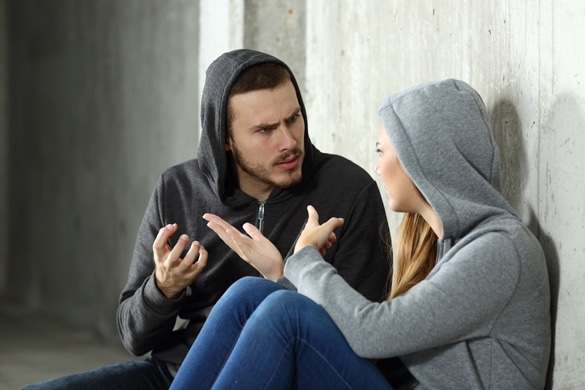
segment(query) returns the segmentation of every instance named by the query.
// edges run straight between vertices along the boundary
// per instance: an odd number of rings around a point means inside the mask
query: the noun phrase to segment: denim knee
[[[277,284],[269,280],[260,277],[246,276],[236,281],[228,288],[224,294],[225,299],[232,297],[236,297],[249,296],[251,293],[255,295],[267,295],[274,291],[282,288]]]

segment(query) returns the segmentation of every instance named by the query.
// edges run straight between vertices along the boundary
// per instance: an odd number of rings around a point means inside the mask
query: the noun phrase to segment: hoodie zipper
[[[258,212],[257,217],[256,226],[261,233],[263,232],[264,220],[264,208],[266,201],[258,201]]]

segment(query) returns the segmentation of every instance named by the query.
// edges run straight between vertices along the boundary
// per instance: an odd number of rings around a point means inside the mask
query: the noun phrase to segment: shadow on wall
[[[503,99],[495,104],[490,113],[495,139],[500,149],[501,167],[501,190],[503,194],[517,212],[525,212],[523,216],[529,228],[538,239],[542,246],[545,253],[549,274],[551,293],[551,319],[552,335],[551,354],[547,378],[546,389],[551,389],[553,385],[553,373],[555,358],[556,315],[558,306],[559,272],[560,265],[556,246],[550,235],[544,232],[533,209],[523,201],[522,196],[528,175],[527,168],[527,158],[520,119],[512,102]],[[536,123],[531,123],[530,128],[536,135],[540,133]]]
[[[512,102],[505,100],[501,100],[490,110],[490,115],[495,138],[500,149],[501,169],[501,176],[500,180],[501,190],[503,194],[517,212],[522,212],[522,195],[527,179],[527,158],[522,135],[520,119]],[[532,229],[534,234],[538,233]]]

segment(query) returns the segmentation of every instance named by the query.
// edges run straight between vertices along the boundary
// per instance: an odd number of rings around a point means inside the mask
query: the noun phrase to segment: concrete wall
[[[163,169],[195,155],[198,136],[198,25],[198,3],[188,1],[163,2],[155,0],[45,1],[19,0],[10,3],[10,83],[11,114],[10,253],[8,295],[12,300],[49,313],[74,325],[91,329],[105,338],[116,340],[115,312],[119,293],[125,282],[137,228],[156,179]]]
[[[452,0],[430,1],[338,1],[312,0],[307,3],[307,87],[310,105],[309,112],[313,140],[323,149],[348,156],[372,172],[375,163],[374,144],[379,124],[375,109],[382,97],[416,83],[449,77],[460,78],[469,82],[482,94],[490,111],[503,158],[503,191],[544,246],[550,270],[555,320],[555,346],[551,377],[548,386],[557,389],[580,389],[585,387],[585,327],[585,261],[585,177],[582,172],[585,146],[585,52],[582,48],[585,37],[585,3],[576,0],[554,1],[464,1]]]
[[[8,143],[8,101],[7,97],[8,93],[8,80],[7,76],[8,66],[7,55],[8,51],[7,44],[8,43],[7,36],[8,29],[7,22],[7,9],[6,0],[0,0],[0,298],[3,294],[5,289],[7,277],[7,248],[8,242],[7,238],[9,225],[8,220],[8,154],[9,150]]]
[[[308,109],[311,137],[320,149],[350,157],[372,173],[375,162],[374,144],[379,124],[375,108],[382,97],[416,83],[448,77],[462,78],[476,87],[487,103],[502,153],[504,193],[542,242],[549,262],[555,323],[555,347],[548,389],[578,389],[584,387],[583,363],[585,356],[584,256],[585,213],[584,206],[585,180],[579,170],[584,161],[585,91],[582,86],[585,54],[581,47],[585,37],[585,3],[575,0],[430,1],[372,0],[366,1],[176,0],[164,2],[153,0],[56,0],[49,2],[23,0],[10,2],[10,138],[10,257],[6,281],[11,298],[48,311],[72,323],[92,328],[106,337],[115,338],[113,314],[119,290],[124,282],[136,230],[156,176],[167,166],[193,156],[197,140],[199,83],[207,64],[221,52],[243,46],[269,51],[290,63],[302,84]],[[394,230],[400,218],[389,212]]]
[[[201,94],[206,70],[210,63],[224,52],[243,47],[260,50],[270,53],[282,59],[291,67],[301,87],[305,87],[306,53],[305,49],[306,19],[306,0],[225,0],[221,1],[213,0],[200,0],[200,15],[199,24],[200,28],[199,75],[201,82],[199,86]]]
[[[279,57],[289,65],[294,73],[300,85],[305,86],[306,49],[305,45],[306,37],[306,0],[272,0],[267,7],[268,0],[246,0],[244,18],[244,47],[269,52]]]

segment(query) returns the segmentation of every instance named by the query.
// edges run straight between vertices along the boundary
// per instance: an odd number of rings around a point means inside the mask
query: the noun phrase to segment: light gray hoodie
[[[398,356],[420,383],[419,388],[442,389],[539,389],[544,387],[550,349],[550,296],[547,269],[542,248],[534,236],[521,222],[499,191],[499,153],[493,138],[488,115],[480,96],[466,83],[456,80],[445,80],[415,87],[383,100],[379,109],[379,114],[405,170],[441,219],[444,232],[438,243],[437,263],[427,278],[402,295],[386,302],[371,302],[349,287],[330,264],[323,261],[313,246],[304,248],[286,262],[285,275],[300,292],[322,305],[334,320],[355,352],[362,357],[377,359]]]

